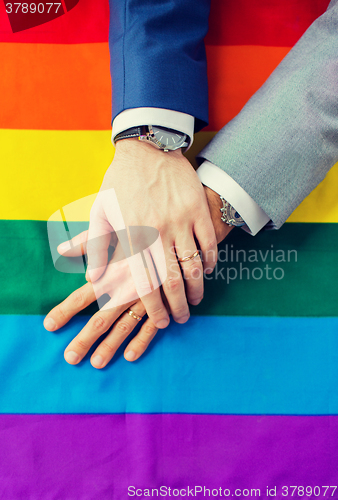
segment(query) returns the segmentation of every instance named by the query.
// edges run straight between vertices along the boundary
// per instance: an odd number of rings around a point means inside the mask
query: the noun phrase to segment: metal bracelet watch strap
[[[182,148],[186,148],[189,144],[185,139],[189,139],[186,134],[175,130],[159,126],[149,125],[142,125],[144,126],[132,127],[116,135],[114,139],[115,144],[118,140],[136,137],[141,141],[147,141],[157,148],[165,152],[172,151]]]
[[[222,214],[221,219],[224,222],[231,226],[233,226],[240,227],[245,225],[245,221],[243,219],[233,206],[228,203],[221,195],[220,198],[223,204],[223,206],[220,210]]]

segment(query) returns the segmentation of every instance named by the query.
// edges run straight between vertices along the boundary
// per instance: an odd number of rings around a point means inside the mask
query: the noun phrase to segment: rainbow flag
[[[43,316],[85,281],[83,274],[63,274],[54,268],[48,244],[46,220],[59,208],[98,191],[103,176],[115,153],[111,141],[111,100],[108,41],[108,1],[82,0],[69,12],[48,23],[12,34],[4,3],[0,3],[0,142],[1,176],[0,191],[1,279],[0,326],[2,345],[0,352],[0,498],[6,500],[117,500],[154,497],[277,497],[338,498],[338,320],[337,316],[338,172],[337,164],[279,231],[266,231],[253,238],[237,229],[220,246],[220,259],[213,275],[206,282],[205,300],[192,310],[192,317],[186,325],[173,324],[158,334],[146,354],[133,364],[124,361],[121,348],[111,365],[101,371],[92,368],[87,357],[79,366],[69,366],[63,359],[64,348],[87,321],[93,309],[85,311],[56,334],[43,330]],[[190,160],[224,124],[234,117],[315,19],[325,11],[329,0],[213,1],[207,43],[210,101],[210,126],[198,134],[189,155]]]

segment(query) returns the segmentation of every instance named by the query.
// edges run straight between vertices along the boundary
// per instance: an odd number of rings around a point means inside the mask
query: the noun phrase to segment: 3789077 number
[[[6,12],[9,14],[24,13],[22,14],[29,13],[47,13],[45,14],[53,13],[57,13],[62,3],[45,3],[47,4],[41,3],[6,3]]]
[[[313,486],[315,487],[309,486],[282,486],[282,496],[294,496],[298,498],[304,496],[313,497],[325,497],[323,498],[333,497],[334,494],[338,486]]]

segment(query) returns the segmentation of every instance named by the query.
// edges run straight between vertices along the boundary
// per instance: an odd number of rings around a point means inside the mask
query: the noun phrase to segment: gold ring
[[[131,309],[129,309],[128,314],[133,318],[138,321],[141,321],[142,319],[142,317],[133,312]]]
[[[197,249],[193,254],[188,257],[180,258],[178,258],[178,261],[181,262],[185,262],[193,259],[199,255],[199,251]]]

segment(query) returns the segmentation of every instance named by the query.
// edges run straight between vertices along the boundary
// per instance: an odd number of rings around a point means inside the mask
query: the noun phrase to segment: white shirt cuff
[[[112,127],[112,141],[114,144],[114,139],[116,135],[132,127],[140,126],[149,124],[174,129],[187,135],[190,141],[188,149],[192,146],[193,141],[195,118],[188,114],[176,111],[161,108],[142,107],[125,110],[115,117]]]
[[[197,170],[197,173],[201,183],[213,190],[223,197],[224,197],[226,201],[232,205],[244,220],[247,225],[242,228],[254,236],[268,223],[270,219],[267,214],[263,211],[244,189],[224,171],[209,161],[204,161]]]

